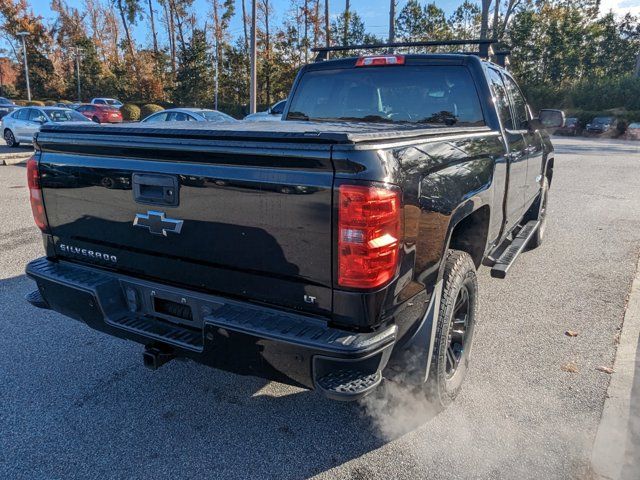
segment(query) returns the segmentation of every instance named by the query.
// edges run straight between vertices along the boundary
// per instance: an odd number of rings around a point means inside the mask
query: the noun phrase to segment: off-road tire
[[[468,253],[456,250],[448,250],[446,256],[441,299],[435,335],[431,365],[427,381],[424,388],[437,409],[441,410],[450,404],[460,392],[468,368],[477,311],[478,288],[475,264]],[[452,331],[456,331],[453,323],[455,319],[456,309],[456,304],[464,288],[468,296],[468,315],[461,355],[453,374],[448,370],[451,363],[446,360],[451,348]]]

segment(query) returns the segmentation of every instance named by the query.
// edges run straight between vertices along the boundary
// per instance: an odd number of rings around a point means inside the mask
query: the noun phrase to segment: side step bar
[[[491,270],[491,276],[494,278],[499,278],[504,279],[509,269],[515,262],[539,227],[540,222],[536,220],[531,220],[523,226],[509,246],[504,251],[493,266]]]

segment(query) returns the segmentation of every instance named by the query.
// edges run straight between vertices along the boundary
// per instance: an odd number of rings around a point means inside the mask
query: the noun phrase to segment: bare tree
[[[388,42],[392,44],[395,40],[395,16],[396,0],[390,0],[389,21],[389,35]]]
[[[488,38],[488,33],[489,11],[491,6],[492,0],[482,0],[481,5],[481,22],[480,39],[484,39]]]
[[[247,16],[246,9],[245,0],[242,0],[242,16],[243,28],[244,40],[245,50],[249,52],[249,40],[247,26]]]
[[[149,16],[152,33],[154,54],[157,56],[158,54],[158,44],[156,28],[155,24],[154,11],[153,9],[152,0],[148,0]]]
[[[351,17],[350,10],[350,0],[346,0],[345,4],[344,21],[343,41],[343,45],[347,45],[348,41],[350,17]]]
[[[330,9],[329,4],[329,0],[325,0],[325,43],[326,47],[330,47],[331,42],[330,21],[329,11]]]
[[[120,17],[125,33],[127,44],[127,48],[129,52],[134,70],[137,73],[135,49],[133,41],[131,36],[129,24],[133,17],[135,17],[136,9],[131,7],[135,4],[129,2],[125,5],[126,0],[114,0],[119,13]]]

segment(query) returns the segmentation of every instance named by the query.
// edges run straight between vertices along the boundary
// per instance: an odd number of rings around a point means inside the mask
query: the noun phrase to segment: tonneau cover
[[[174,122],[161,126],[139,123],[111,125],[99,125],[93,124],[81,125],[49,124],[42,127],[38,140],[54,141],[58,134],[73,135],[106,136],[143,137],[190,138],[207,140],[285,142],[323,143],[334,144],[352,144],[385,141],[398,141],[427,136],[467,133],[477,133],[490,131],[489,127],[426,127],[422,125],[399,125],[380,123],[284,121],[280,122],[246,122],[224,123],[202,122]],[[49,132],[57,135],[48,136]]]

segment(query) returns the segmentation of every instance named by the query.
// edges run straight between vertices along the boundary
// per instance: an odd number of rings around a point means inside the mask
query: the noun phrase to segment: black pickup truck
[[[280,122],[219,124],[185,123],[158,128],[147,124],[108,126],[45,126],[36,138],[36,153],[28,163],[28,179],[35,222],[43,233],[46,256],[30,263],[25,270],[39,287],[26,298],[35,306],[54,310],[106,333],[144,344],[143,364],[154,369],[175,357],[187,357],[210,366],[320,390],[332,399],[354,400],[374,390],[384,378],[413,383],[445,406],[456,396],[466,372],[477,312],[476,270],[483,264],[492,268],[492,275],[503,278],[521,250],[538,246],[544,237],[547,197],[553,174],[554,152],[544,127],[561,127],[563,112],[549,109],[534,119],[518,86],[505,69],[471,54],[413,54],[366,56],[323,61],[304,66],[297,76]]]

